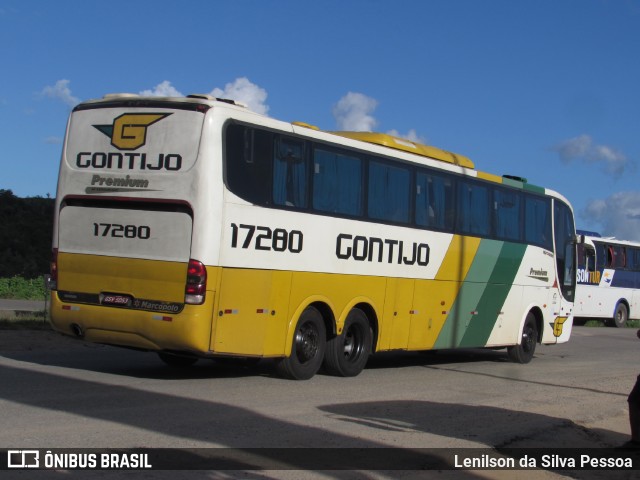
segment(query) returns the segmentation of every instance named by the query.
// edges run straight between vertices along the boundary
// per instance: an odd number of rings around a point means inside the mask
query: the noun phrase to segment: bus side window
[[[585,251],[586,257],[586,267],[587,271],[591,272],[595,272],[596,268],[595,263],[595,255],[594,251],[590,249],[586,249]]]
[[[271,177],[271,168],[270,161],[273,137],[272,133],[253,129],[238,124],[229,124],[226,130],[225,143],[225,178],[228,188],[236,195],[254,204],[263,205],[270,203],[269,183],[263,180]]]
[[[409,169],[371,160],[369,164],[368,203],[368,214],[370,218],[401,223],[408,223],[410,214],[410,209],[411,173]]]
[[[307,204],[307,166],[304,154],[304,142],[293,139],[279,137],[274,144],[273,169],[273,201],[277,205],[300,208],[306,208]]]
[[[605,255],[606,250],[605,246],[603,244],[594,242],[595,246],[596,256],[596,269],[599,270],[605,268],[606,268],[606,253]]]
[[[495,233],[498,238],[515,241],[522,241],[520,200],[521,196],[518,193],[507,190],[499,189],[494,189],[494,213],[495,219],[494,223],[496,231]]]
[[[313,153],[313,174],[312,205],[315,210],[332,213],[359,216],[363,214],[362,181],[362,160],[354,156],[326,149],[316,148]]]
[[[615,266],[615,256],[614,247],[610,245],[609,244],[606,248],[607,257],[606,262],[606,267],[610,268]]]
[[[450,178],[429,173],[419,172],[416,177],[415,206],[415,211],[416,223],[420,226],[441,229],[447,231],[453,231],[453,226],[454,214],[452,181]]]
[[[626,268],[627,264],[626,248],[623,246],[619,246],[615,248],[616,260],[616,267],[618,268],[622,268],[622,269]]]
[[[487,186],[467,181],[463,181],[459,183],[457,207],[458,205],[457,230],[463,233],[475,236],[488,236],[491,230],[490,209],[490,191]]]

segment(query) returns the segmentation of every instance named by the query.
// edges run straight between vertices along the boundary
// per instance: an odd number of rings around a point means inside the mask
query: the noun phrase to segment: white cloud
[[[349,92],[340,99],[333,109],[333,115],[336,121],[338,130],[371,132],[378,125],[378,121],[373,114],[378,105],[378,101],[361,93],[353,92]],[[415,129],[411,129],[404,134],[395,129],[387,131],[387,134],[397,137],[402,138],[418,143],[426,144],[426,138],[418,134]]]
[[[239,77],[232,82],[225,85],[224,89],[215,88],[210,92],[214,97],[223,98],[239,101],[247,105],[249,109],[257,113],[267,115],[270,106],[265,103],[268,95],[266,90],[251,82],[245,77]]]
[[[164,97],[181,97],[184,95],[172,86],[170,81],[166,80],[155,86],[152,90],[144,90],[138,93],[143,96]]]
[[[607,145],[600,145],[594,144],[593,139],[588,135],[585,134],[566,140],[550,148],[559,154],[561,160],[565,163],[569,163],[575,160],[590,164],[597,164],[602,165],[603,169],[607,174],[618,177],[623,174],[625,169],[629,166],[629,160],[623,153]]]
[[[410,129],[406,134],[402,134],[398,131],[394,129],[387,132],[387,134],[398,137],[406,139],[416,143],[426,144],[427,142],[426,138],[422,136],[418,135],[415,129]]]
[[[336,121],[338,130],[357,131],[373,131],[378,122],[372,115],[378,104],[376,100],[361,93],[349,92],[340,99],[333,109],[333,115]]]
[[[69,86],[70,81],[65,79],[61,79],[63,80],[58,80],[54,86],[46,86],[41,92],[42,95],[50,98],[57,99],[62,101],[69,106],[73,107],[78,104],[80,100],[72,95]]]
[[[631,191],[629,192],[618,192],[604,199],[598,199],[590,202],[581,214],[581,217],[600,226],[600,233],[604,236],[614,236],[618,239],[640,241],[640,191]]]

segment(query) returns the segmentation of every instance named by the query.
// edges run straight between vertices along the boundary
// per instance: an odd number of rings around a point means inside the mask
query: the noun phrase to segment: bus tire
[[[625,304],[620,301],[616,306],[612,324],[614,326],[620,328],[626,327],[627,319],[628,321],[628,312],[627,308]]]
[[[512,362],[523,364],[529,363],[532,359],[534,355],[538,337],[538,331],[535,317],[533,313],[529,312],[525,321],[520,342],[518,345],[508,347],[508,355]]]
[[[165,352],[157,352],[160,359],[167,365],[171,367],[184,368],[189,367],[196,363],[198,359],[197,357],[185,355],[178,355]]]
[[[372,332],[367,318],[364,312],[358,308],[354,308],[348,313],[342,333],[334,337],[327,342],[327,347],[324,360],[324,366],[328,373],[338,376],[347,377],[357,376],[364,368],[371,352],[372,344]]]
[[[304,380],[309,379],[315,375],[322,364],[326,347],[326,328],[321,313],[314,307],[309,306],[305,309],[297,322],[293,337],[293,341],[290,355],[280,360],[277,364],[277,371],[282,377],[298,380]]]

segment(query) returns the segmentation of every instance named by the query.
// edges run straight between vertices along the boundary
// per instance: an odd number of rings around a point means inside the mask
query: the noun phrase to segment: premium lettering
[[[91,185],[94,186],[95,185],[104,186],[102,185],[117,187],[145,188],[148,188],[149,184],[149,181],[145,179],[136,179],[132,178],[128,175],[125,177],[106,177],[95,174],[92,177]]]

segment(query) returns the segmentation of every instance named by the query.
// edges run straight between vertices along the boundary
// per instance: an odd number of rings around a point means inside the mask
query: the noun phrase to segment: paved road
[[[611,448],[629,439],[626,398],[638,372],[640,344],[633,329],[576,327],[568,344],[538,347],[534,361],[526,366],[509,363],[504,352],[475,350],[456,352],[385,354],[374,357],[362,374],[354,378],[338,378],[320,374],[308,381],[298,382],[277,378],[269,360],[250,368],[203,361],[184,371],[165,367],[154,354],[88,344],[48,332],[0,331],[0,448],[109,448],[284,447],[366,447],[447,448],[488,447]],[[237,476],[232,471],[205,478],[307,478],[290,472],[261,471]],[[409,478],[410,472],[394,472],[387,475],[345,477],[346,472],[323,473],[318,478]],[[634,478],[627,472],[595,472],[581,472],[571,478]],[[492,472],[460,477],[465,472],[452,472],[455,478],[525,478],[510,472]],[[526,478],[561,478],[556,472],[526,472]],[[410,478],[425,478],[423,473]]]

